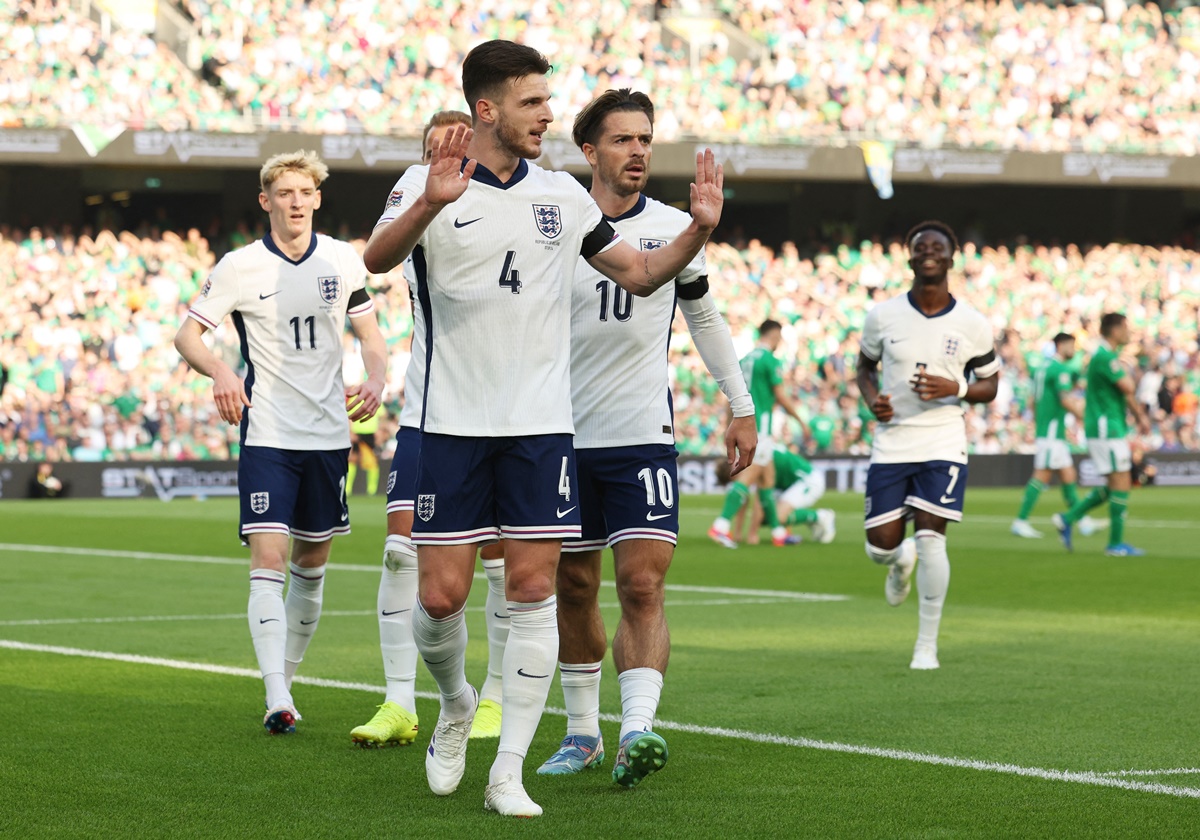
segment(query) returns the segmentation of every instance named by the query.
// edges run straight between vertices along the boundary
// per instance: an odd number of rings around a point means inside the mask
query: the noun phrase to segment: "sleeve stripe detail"
[[[703,275],[693,281],[688,283],[681,283],[676,279],[676,289],[678,296],[681,300],[698,300],[708,293],[709,289],[708,275]]]
[[[188,316],[196,320],[210,329],[216,329],[219,325],[214,323],[199,313],[194,309],[188,309]]]
[[[352,308],[348,309],[347,316],[354,318],[369,314],[375,311],[373,301],[368,300],[365,304]]]

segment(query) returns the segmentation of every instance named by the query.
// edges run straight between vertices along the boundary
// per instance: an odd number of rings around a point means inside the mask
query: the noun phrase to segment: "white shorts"
[[[1067,443],[1063,440],[1051,438],[1036,438],[1035,445],[1034,470],[1060,470],[1073,467],[1073,461]]]
[[[765,467],[773,464],[773,454],[775,450],[775,444],[772,438],[766,435],[760,433],[754,458],[752,464],[755,466],[761,466]]]
[[[824,495],[826,482],[824,472],[820,470],[815,470],[811,473],[798,480],[781,493],[779,501],[786,504],[793,510],[810,508]]]
[[[1096,467],[1098,474],[1105,476],[1115,473],[1127,472],[1131,471],[1132,463],[1130,446],[1127,439],[1101,439],[1088,441],[1088,449],[1090,457]]]

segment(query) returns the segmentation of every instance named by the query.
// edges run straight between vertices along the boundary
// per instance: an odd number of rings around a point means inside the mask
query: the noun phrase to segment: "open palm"
[[[715,229],[720,220],[723,206],[723,166],[716,164],[714,155],[710,148],[696,155],[696,180],[690,187],[690,213],[697,225],[709,231]]]
[[[441,142],[432,149],[432,157],[427,177],[425,193],[425,200],[435,206],[443,206],[457,200],[466,190],[477,164],[477,160],[469,160],[464,168],[462,162],[473,134],[471,129],[463,125],[458,125],[452,130],[446,133]]]

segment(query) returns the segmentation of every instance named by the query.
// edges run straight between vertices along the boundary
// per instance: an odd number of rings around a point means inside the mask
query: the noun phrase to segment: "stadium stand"
[[[721,1],[722,21],[758,50],[750,55],[719,30],[690,50],[659,4],[643,0],[417,3],[208,0],[187,0],[204,61],[201,72],[192,74],[169,50],[145,36],[119,32],[103,40],[97,25],[56,3],[0,0],[0,42],[9,45],[0,62],[0,124],[40,126],[83,123],[241,131],[264,128],[322,133],[417,133],[426,115],[460,99],[459,64],[471,45],[486,38],[505,37],[527,42],[560,62],[553,80],[558,120],[551,130],[564,136],[576,112],[599,90],[622,85],[644,88],[673,105],[659,115],[659,139],[834,142],[878,139],[925,146],[973,146],[1040,151],[1099,150],[1196,154],[1200,146],[1200,9],[1190,5],[1165,15],[1157,4],[1133,5],[1107,19],[1104,10],[1124,5],[899,0]]]
[[[199,232],[19,229],[0,225],[0,292],[7,303],[0,317],[0,460],[225,459],[237,452],[237,431],[217,421],[207,381],[187,372],[169,340],[218,254],[263,233],[240,228],[214,241]],[[1197,403],[1200,398],[1200,253],[1192,247],[966,242],[952,290],[992,316],[1005,366],[998,400],[968,416],[973,447],[977,452],[1029,452],[1032,446],[1032,375],[1047,357],[1047,339],[1061,328],[1080,334],[1083,349],[1093,345],[1100,313],[1110,309],[1126,310],[1141,341],[1129,362],[1143,371],[1139,396],[1154,414],[1151,448],[1198,451]],[[858,328],[873,297],[894,294],[908,283],[906,256],[898,240],[853,242],[784,244],[777,252],[754,240],[711,243],[707,254],[714,288],[741,353],[753,346],[755,325],[770,313],[785,324],[780,357],[788,360],[788,386],[809,416],[814,439],[803,441],[792,427],[790,442],[813,453],[867,452],[865,416],[853,383]],[[687,453],[712,454],[723,450],[724,403],[681,328],[670,352],[679,444]],[[388,401],[392,424],[398,411],[412,325],[406,288],[398,272],[371,280],[391,354]],[[215,334],[221,350],[236,367],[239,357],[234,331],[227,324]],[[347,341],[347,377],[356,377],[357,355]]]

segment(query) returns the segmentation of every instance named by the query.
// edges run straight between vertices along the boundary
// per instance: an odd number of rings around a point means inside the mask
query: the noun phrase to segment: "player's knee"
[[[557,590],[560,601],[573,605],[585,604],[597,600],[600,582],[599,577],[589,564],[565,559],[559,563],[557,575]]]
[[[664,600],[664,577],[656,568],[644,567],[624,574],[619,577],[617,583],[618,598],[624,612],[636,611],[645,612],[661,611]]]
[[[429,587],[421,593],[419,599],[422,610],[431,618],[438,620],[449,618],[462,609],[465,604],[465,597],[460,598],[453,592],[433,587]]]

